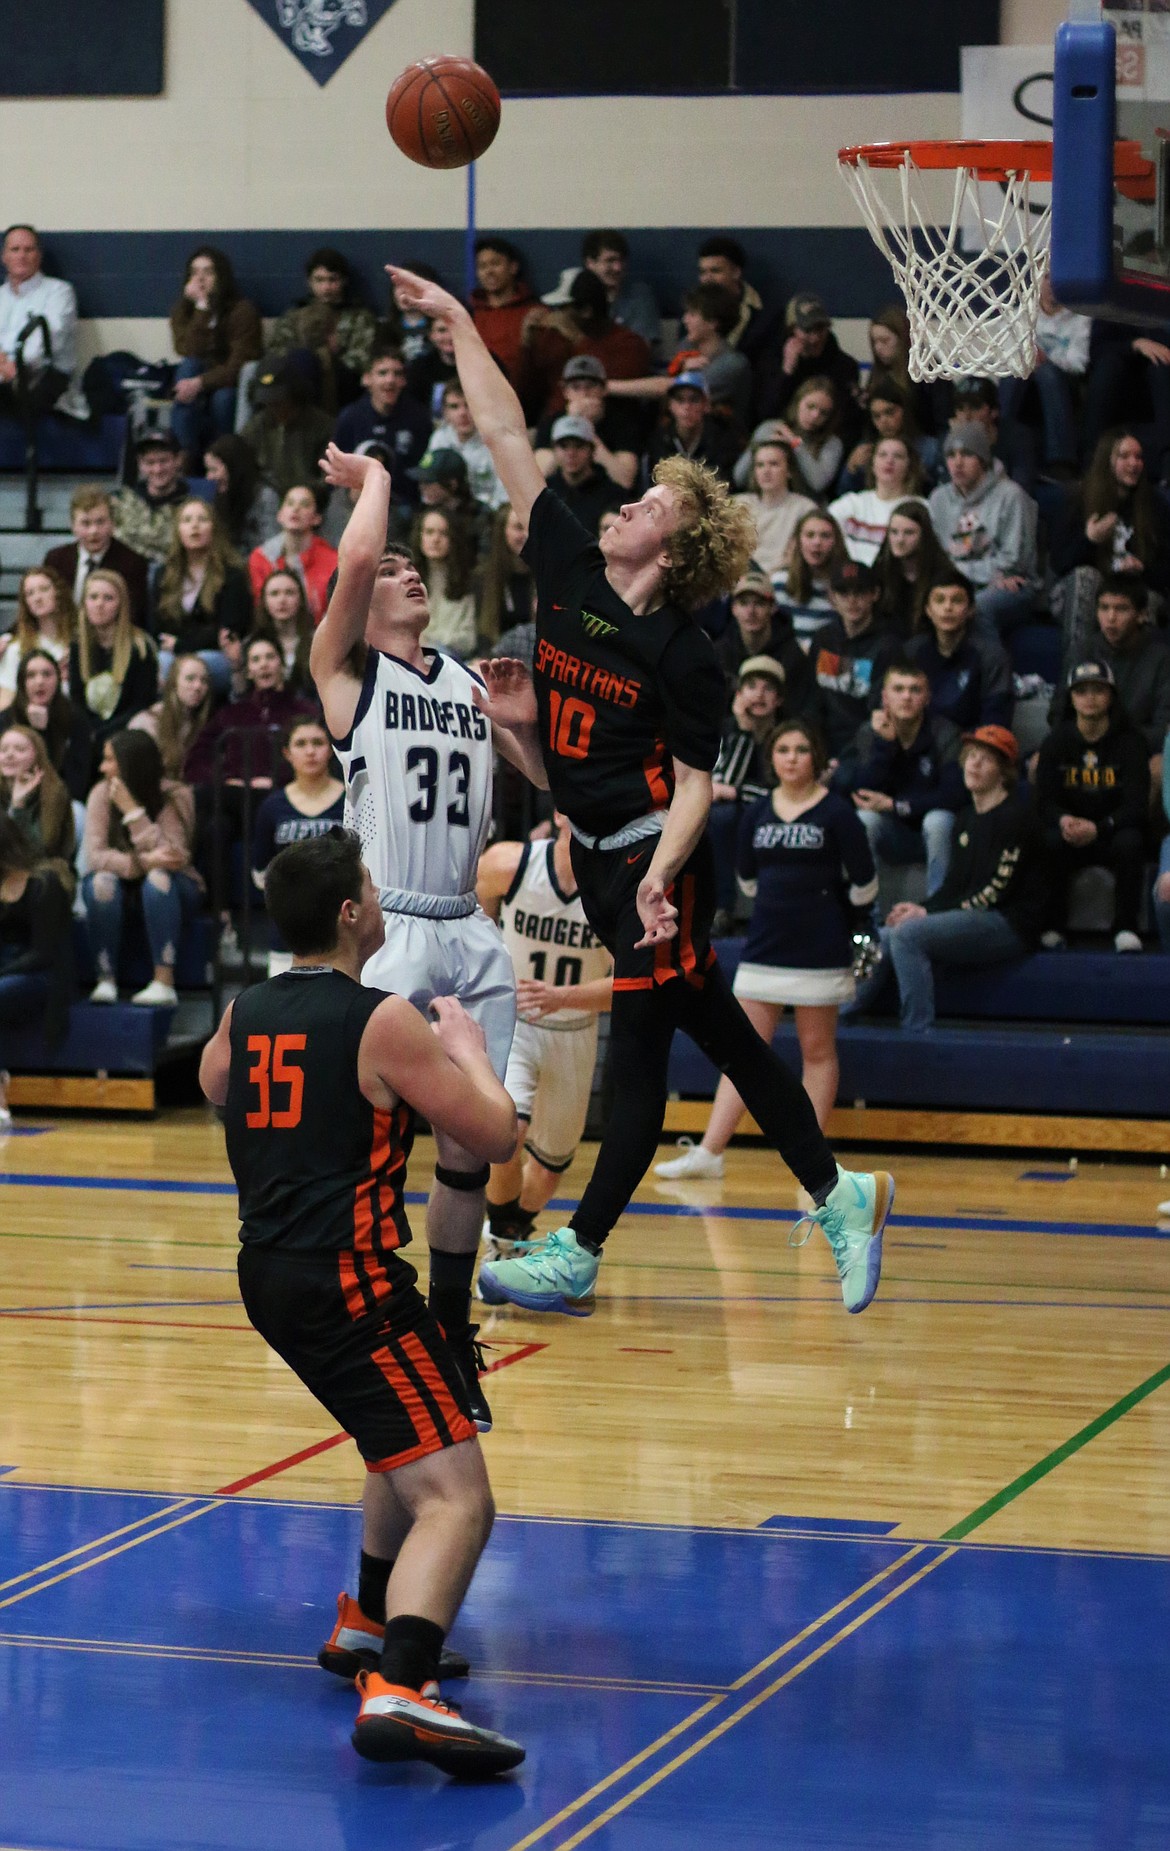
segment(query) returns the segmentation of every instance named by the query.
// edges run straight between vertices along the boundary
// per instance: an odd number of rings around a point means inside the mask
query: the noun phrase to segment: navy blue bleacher
[[[90,424],[51,413],[38,419],[36,430],[38,467],[43,470],[58,470],[79,473],[116,474],[121,464],[127,424],[126,416],[109,414]],[[13,419],[0,419],[0,471],[23,471],[25,464],[25,439],[20,425]]]

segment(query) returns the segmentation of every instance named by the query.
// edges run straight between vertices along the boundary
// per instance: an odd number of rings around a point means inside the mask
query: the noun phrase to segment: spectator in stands
[[[1010,660],[1000,640],[975,622],[974,602],[968,581],[952,567],[941,570],[929,588],[924,607],[925,627],[908,641],[905,648],[906,660],[924,673],[929,683],[931,716],[949,721],[962,732],[989,725],[1006,727],[1012,716],[1014,695]]]
[[[179,506],[190,495],[190,485],[181,472],[181,453],[177,439],[167,430],[146,431],[138,440],[135,449],[138,479],[135,484],[121,488],[111,498],[114,530],[120,540],[148,560],[160,563],[167,557],[173,539],[175,515]]]
[[[325,611],[330,580],[337,566],[338,555],[335,549],[322,539],[319,532],[322,516],[317,490],[306,484],[297,484],[288,490],[281,501],[277,516],[279,533],[252,551],[248,559],[248,573],[252,598],[258,596],[267,578],[280,566],[286,566],[302,583],[314,623],[319,623]]]
[[[229,258],[214,246],[201,246],[188,257],[182,294],[170,311],[172,342],[180,358],[175,378],[172,429],[192,471],[196,469],[208,443],[234,428],[238,382],[242,365],[261,357],[262,324],[256,305],[240,295]]]
[[[881,935],[882,948],[899,987],[901,1026],[911,1033],[929,1033],[935,1026],[935,966],[986,965],[1021,958],[1035,947],[1044,921],[1045,874],[1036,820],[1030,803],[1017,792],[1019,747],[1009,729],[989,724],[964,735],[961,752],[962,777],[968,803],[955,818],[955,835],[946,880],[922,905],[904,901],[893,907]],[[878,983],[868,988],[870,1001],[884,974],[879,966]]]
[[[611,319],[641,337],[656,357],[661,343],[661,311],[649,284],[628,274],[629,248],[627,240],[621,232],[612,228],[587,232],[582,243],[582,263],[600,279],[605,287]]]
[[[8,1037],[11,1031],[42,1022],[49,1047],[59,1046],[66,1030],[72,978],[69,899],[50,869],[36,867],[36,857],[18,824],[0,814],[0,1135],[11,1129],[12,1120],[8,1102]]]
[[[682,376],[699,372],[704,375],[710,404],[742,432],[750,422],[752,378],[749,362],[731,346],[726,336],[736,320],[736,302],[729,292],[714,284],[700,284],[683,297],[682,338],[666,372],[617,378],[610,367],[610,396],[654,400],[668,393]]]
[[[603,363],[594,355],[585,353],[572,356],[563,367],[561,382],[564,415],[585,418],[595,432],[594,461],[620,490],[631,490],[637,476],[640,444],[638,412],[623,400],[607,397],[607,377]],[[553,426],[561,412],[544,418],[536,428],[534,446],[538,463],[547,477],[556,465],[550,441]]]
[[[875,446],[885,438],[901,438],[906,441],[916,456],[924,482],[934,486],[942,468],[942,450],[936,438],[922,434],[911,411],[907,393],[892,380],[880,380],[870,387],[866,399],[867,426],[847,458],[840,479],[842,493],[866,487],[866,473],[872,463]]]
[[[881,620],[899,636],[906,639],[922,630],[927,595],[933,582],[951,566],[935,533],[927,505],[919,499],[899,501],[891,511],[884,540],[873,565],[881,587],[879,609]]]
[[[85,418],[89,411],[73,379],[76,368],[77,300],[70,283],[43,274],[43,254],[38,235],[32,225],[14,224],[5,231],[0,256],[6,279],[0,287],[0,416],[19,417],[25,407],[38,417],[53,409],[75,417]],[[48,341],[36,322],[42,318],[48,329]],[[22,371],[18,377],[18,355]]]
[[[714,648],[728,680],[729,689],[737,688],[744,661],[765,656],[780,663],[785,678],[784,693],[789,711],[801,710],[812,699],[813,685],[810,661],[796,639],[790,615],[779,607],[770,578],[752,562],[733,589],[730,604],[732,621],[719,637]]]
[[[473,587],[474,554],[468,535],[443,508],[426,508],[418,514],[410,542],[429,598],[430,620],[421,640],[427,646],[444,650],[466,661],[474,652],[476,644],[476,600]]]
[[[1084,430],[1086,449],[1093,450],[1107,431],[1133,418],[1145,423],[1152,413],[1151,469],[1157,481],[1165,481],[1170,463],[1170,326],[1162,326],[1140,334],[1127,324],[1095,319],[1092,324],[1084,410]]]
[[[407,362],[406,391],[436,422],[441,414],[441,391],[447,384],[458,380],[458,370],[455,362],[453,337],[449,323],[444,317],[437,317],[427,324],[426,340],[416,357]]]
[[[830,587],[835,572],[848,558],[840,530],[835,520],[821,509],[815,508],[798,519],[783,568],[773,575],[773,586],[779,606],[790,617],[795,635],[802,648],[808,649],[813,635],[832,616],[833,608]]]
[[[706,464],[729,483],[741,444],[733,428],[711,414],[706,377],[702,371],[683,371],[667,383],[664,416],[650,440],[643,468],[644,477],[648,483],[657,463],[667,456],[680,455]]]
[[[1054,947],[1064,943],[1069,882],[1073,874],[1088,866],[1105,866],[1115,878],[1114,947],[1120,952],[1141,951],[1138,923],[1145,851],[1144,835],[1149,804],[1149,776],[1146,743],[1118,708],[1112,670],[1103,662],[1087,660],[1074,666],[1068,678],[1066,714],[1040,746],[1035,780],[1037,809],[1044,844],[1049,900],[1044,945]]]
[[[256,602],[254,634],[268,636],[275,641],[282,657],[286,689],[310,699],[315,699],[315,687],[309,665],[309,657],[315,624],[307,599],[303,581],[293,569],[283,565],[277,567],[265,580]]]
[[[1015,482],[994,472],[988,435],[982,425],[966,420],[954,424],[944,444],[949,481],[932,491],[928,505],[937,536],[950,559],[975,587],[976,608],[983,621],[1006,633],[1027,620],[1034,607],[1038,582],[1036,505]]]
[[[245,557],[276,532],[279,502],[274,490],[261,480],[255,453],[240,435],[229,433],[209,445],[204,458],[204,473],[215,489],[214,509],[230,544]]]
[[[1060,515],[1052,523],[1050,554],[1052,569],[1059,576],[1052,600],[1062,619],[1066,666],[1079,657],[1093,635],[1096,598],[1105,575],[1141,575],[1160,601],[1170,595],[1170,512],[1163,497],[1149,482],[1141,439],[1131,430],[1106,433],[1099,441],[1083,483],[1069,492]]]
[[[310,350],[316,357],[320,373],[320,388],[315,397],[320,407],[333,414],[358,396],[361,378],[368,368],[376,334],[376,319],[372,309],[360,302],[353,271],[346,257],[334,247],[321,247],[311,252],[304,267],[310,293],[284,312],[276,322],[266,342],[266,354],[275,358],[294,350]]]
[[[955,812],[962,804],[962,783],[958,765],[959,731],[949,720],[929,714],[930,687],[924,670],[903,659],[887,662],[882,673],[881,703],[861,726],[833,776],[833,788],[850,797],[860,815],[878,866],[925,865],[928,896],[941,886],[948,864]]]
[[[67,787],[49,759],[43,735],[31,727],[14,722],[0,732],[0,808],[23,831],[38,865],[49,865],[71,898],[75,884],[73,865],[75,831],[71,799]]]
[[[478,433],[461,384],[457,380],[444,387],[442,395],[442,416],[431,435],[429,446],[431,452],[441,449],[453,450],[462,456],[467,469],[471,491],[476,500],[494,511],[506,501],[507,497],[486,444]]]
[[[1091,319],[1059,305],[1052,291],[1050,278],[1046,273],[1040,286],[1040,307],[1035,330],[1037,362],[1029,381],[1003,377],[998,384],[1001,417],[1005,424],[1018,421],[1025,397],[1033,387],[1039,402],[1043,435],[1043,459],[1050,473],[1065,478],[1075,475],[1078,454],[1077,403],[1073,384],[1083,379],[1088,368]]]
[[[589,420],[565,414],[554,423],[551,433],[555,467],[547,479],[549,489],[569,508],[590,532],[596,532],[602,512],[620,507],[622,497],[616,486],[594,460],[595,434]]]
[[[509,379],[516,385],[519,373],[522,328],[529,313],[538,303],[524,273],[524,259],[518,248],[506,239],[493,234],[480,236],[476,241],[475,254],[477,285],[470,297],[471,313],[481,337]]]
[[[750,510],[756,525],[757,539],[753,554],[754,561],[769,575],[782,570],[795,529],[802,516],[815,511],[816,505],[809,497],[794,491],[791,485],[793,470],[791,450],[782,438],[753,437],[750,448],[751,464],[746,490],[734,497]]]
[[[839,1076],[835,1029],[840,1005],[854,999],[853,938],[859,913],[869,915],[876,895],[875,871],[865,833],[847,800],[824,788],[825,752],[817,732],[805,719],[782,720],[770,739],[769,755],[776,787],[750,807],[741,824],[738,869],[742,884],[754,898],[751,922],[733,988],[752,1024],[766,1042],[771,1043],[786,1005],[793,1006],[801,1054],[803,1083],[823,1128],[835,1103]],[[724,1151],[740,1121],[744,1103],[726,1076],[720,1080],[702,1144],[655,1168],[655,1174],[669,1181],[722,1175]]]
[[[766,747],[785,707],[786,679],[782,665],[768,654],[748,657],[741,665],[725,725],[718,759],[712,773],[712,806],[707,819],[715,870],[716,908],[711,927],[712,937],[728,936],[734,929],[736,910],[736,871],[738,831],[745,807],[765,794],[772,784]]]
[[[93,748],[91,721],[84,707],[68,698],[64,691],[62,665],[48,652],[37,647],[21,657],[15,700],[7,711],[8,722],[27,725],[43,736],[50,762],[63,779],[74,802],[84,802],[92,782]]]
[[[281,498],[294,486],[322,484],[319,461],[335,429],[331,415],[312,403],[311,380],[293,353],[263,366],[256,377],[251,397],[256,410],[240,434],[252,451],[262,480]],[[337,425],[361,412],[364,400],[343,410]],[[358,448],[356,441],[345,447]]]
[[[814,376],[800,386],[787,407],[787,415],[779,424],[779,432],[792,449],[798,478],[797,485],[814,498],[822,500],[831,493],[840,472],[844,455],[844,444],[838,430],[839,423],[838,394],[828,377]]]
[[[872,363],[864,394],[867,404],[871,405],[876,392],[892,388],[902,403],[912,402],[914,384],[909,372],[910,329],[906,309],[900,304],[893,304],[884,308],[871,318],[868,334]]]
[[[865,473],[866,488],[843,494],[829,504],[829,510],[840,526],[850,556],[872,566],[881,547],[894,506],[908,499],[921,499],[922,473],[918,458],[906,438],[895,436],[881,439],[876,445]]]
[[[873,688],[880,686],[884,660],[896,654],[896,642],[876,618],[879,584],[871,568],[847,558],[837,567],[830,581],[830,598],[835,615],[812,634],[809,651],[817,688],[815,713],[834,765],[856,738],[857,731],[868,719]]]
[[[819,296],[804,291],[791,298],[778,338],[780,345],[767,348],[757,359],[756,418],[787,415],[791,422],[790,404],[802,386],[812,379],[828,379],[833,386],[843,424],[860,426],[857,404],[859,369],[856,361],[841,348],[832,330],[830,316]]]
[[[491,535],[492,511],[472,497],[466,465],[458,451],[441,448],[427,451],[417,466],[408,473],[417,485],[422,508],[441,508],[472,540],[476,557],[483,556]],[[413,511],[410,524],[393,527],[393,506],[392,502],[392,536],[407,538],[417,516],[417,509]]]
[[[216,710],[196,738],[184,764],[184,780],[201,792],[209,787],[217,774],[238,795],[246,781],[255,789],[270,789],[275,781],[270,773],[269,748],[272,740],[292,719],[315,711],[312,702],[286,688],[284,665],[279,647],[270,635],[255,631],[241,643],[235,644],[229,654],[242,660],[247,688],[240,698]],[[257,735],[250,743],[240,737],[241,732]],[[223,739],[223,754],[217,757],[217,744]]]
[[[214,510],[201,498],[189,498],[178,509],[174,539],[155,588],[153,621],[160,652],[159,673],[165,677],[176,654],[198,654],[205,663],[218,697],[227,696],[232,675],[222,638],[243,636],[251,626],[252,602],[246,574],[215,520]]]
[[[29,569],[21,576],[18,592],[14,629],[0,637],[0,710],[10,706],[16,695],[20,665],[32,650],[48,653],[67,672],[69,649],[77,629],[77,611],[65,581],[57,571],[48,565]]]
[[[965,423],[978,424],[986,434],[997,475],[1000,468],[1031,496],[1035,489],[1039,472],[1039,454],[1036,434],[1029,426],[1017,420],[1009,421],[1001,416],[998,382],[993,379],[968,375],[955,381],[951,389],[953,410],[951,430]]]
[[[152,980],[131,998],[134,1004],[158,1007],[177,1006],[174,978],[178,944],[183,925],[197,912],[205,887],[193,863],[194,806],[190,789],[165,779],[159,748],[147,732],[119,731],[104,743],[99,778],[86,804],[84,898],[87,928],[99,978],[89,1000],[104,1004],[118,1001],[117,972],[127,906],[140,905],[154,967]]]
[[[773,318],[765,314],[762,301],[757,291],[746,279],[746,253],[737,239],[725,234],[715,234],[704,241],[698,251],[698,280],[701,286],[717,286],[730,294],[737,313],[726,337],[730,345],[745,355],[749,361],[754,361],[763,342],[768,336]]]
[[[206,665],[198,654],[177,655],[167,675],[160,700],[138,714],[129,722],[129,730],[148,732],[158,745],[165,778],[179,780],[185,760],[210,716],[213,705],[211,681]]]
[[[506,503],[494,516],[488,552],[478,570],[477,633],[494,653],[496,643],[502,645],[517,626],[535,625],[535,587],[531,571],[521,554],[527,540],[527,526]],[[527,663],[531,667],[531,652]]]
[[[77,636],[70,650],[68,679],[72,698],[87,711],[96,747],[127,726],[133,715],[152,704],[158,693],[158,658],[154,640],[131,622],[127,585],[120,575],[103,567],[91,573],[86,583]]]
[[[1145,583],[1131,573],[1110,574],[1102,580],[1096,603],[1096,623],[1079,659],[1101,661],[1111,670],[1117,703],[1127,720],[1145,739],[1155,797],[1162,779],[1161,750],[1170,719],[1170,650],[1163,635],[1149,626]],[[1058,722],[1058,702],[1054,702],[1050,722]]]
[[[344,821],[345,785],[337,776],[330,737],[322,720],[310,716],[292,720],[284,731],[282,754],[292,771],[290,782],[263,799],[255,815],[251,858],[253,880],[262,889],[268,867],[275,854],[288,845],[322,834]]]
[[[393,345],[399,350],[408,367],[425,353],[431,341],[431,326],[427,317],[406,300],[400,286],[391,287],[389,310],[377,323],[376,343]],[[439,272],[424,262],[409,262],[406,266],[411,273],[440,284],[443,280]]]
[[[73,543],[52,548],[45,554],[44,565],[58,574],[71,589],[74,606],[79,604],[89,572],[97,566],[105,566],[120,573],[127,583],[133,620],[143,627],[147,619],[147,585],[148,563],[146,557],[115,537],[111,496],[106,490],[91,484],[83,484],[73,491],[70,504],[70,523],[74,538]]]
[[[523,324],[517,388],[532,420],[553,414],[561,406],[561,381],[564,366],[573,355],[589,355],[601,361],[608,379],[625,385],[646,378],[653,362],[649,346],[639,335],[610,318],[606,287],[592,271],[584,268],[573,278],[565,305],[559,308],[538,304],[530,310]]]
[[[417,503],[409,472],[418,464],[429,447],[432,425],[429,415],[416,400],[405,394],[406,370],[400,352],[380,346],[375,348],[368,368],[362,377],[364,395],[340,414],[332,437],[342,450],[361,453],[375,442],[389,451],[394,460],[393,478],[396,496]]]

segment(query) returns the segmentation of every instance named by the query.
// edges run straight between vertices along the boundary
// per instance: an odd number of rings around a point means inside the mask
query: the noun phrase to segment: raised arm
[[[380,561],[385,549],[390,496],[390,477],[377,457],[344,453],[330,442],[321,466],[329,484],[357,492],[357,500],[338,547],[338,580],[324,616],[312,639],[309,666],[332,734],[339,739],[351,729],[362,682],[353,665],[353,651],[364,638],[370,603]]]
[[[457,370],[475,425],[486,444],[517,518],[527,523],[531,506],[545,487],[544,478],[528,440],[526,422],[520,400],[483,341],[467,309],[446,290],[394,265],[386,268],[402,304],[430,318],[444,317],[452,332]]]

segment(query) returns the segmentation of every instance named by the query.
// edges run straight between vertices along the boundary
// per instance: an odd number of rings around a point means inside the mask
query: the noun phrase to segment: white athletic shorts
[[[516,1021],[514,970],[499,928],[481,909],[463,919],[432,919],[404,913],[384,913],[386,932],[384,944],[363,966],[361,982],[407,999],[425,1016],[435,996],[455,996],[483,1029],[492,1066],[502,1081],[506,1072]]]
[[[536,1160],[551,1172],[560,1173],[569,1167],[585,1127],[596,1060],[598,1025],[595,1017],[583,1027],[570,1029],[548,1027],[521,1019],[517,1024],[504,1083],[521,1117],[529,1120],[525,1147]]]

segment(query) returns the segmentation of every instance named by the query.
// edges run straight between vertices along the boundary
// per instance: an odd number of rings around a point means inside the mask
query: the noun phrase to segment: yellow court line
[[[559,1826],[726,1701],[724,1694],[711,1698],[568,1805],[542,1825],[510,1847],[510,1851],[528,1851],[528,1847],[538,1843]],[[743,1675],[730,1689],[737,1690],[801,1644],[809,1637],[930,1546],[921,1542],[905,1552],[894,1561],[805,1627]]]
[[[608,1823],[789,1684],[877,1614],[890,1606],[952,1556],[956,1552],[949,1548],[848,1623],[775,1681],[662,1767],[557,1847],[557,1851],[572,1851]]]
[[[0,1601],[0,1610],[16,1604],[65,1580],[82,1573],[152,1539],[223,1506],[219,1500],[198,1507],[156,1529],[149,1531],[97,1556],[92,1557],[74,1567]]]
[[[90,1551],[94,1548],[113,1541],[178,1510],[185,1508],[195,1500],[191,1496],[155,1510],[132,1523],[98,1537],[70,1551],[0,1583],[0,1592],[4,1591]]]

